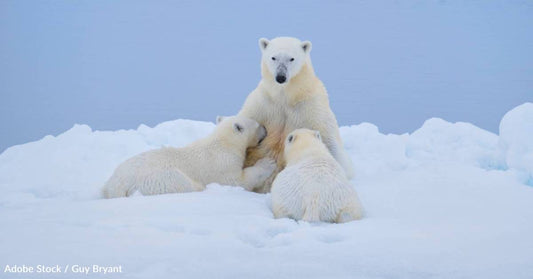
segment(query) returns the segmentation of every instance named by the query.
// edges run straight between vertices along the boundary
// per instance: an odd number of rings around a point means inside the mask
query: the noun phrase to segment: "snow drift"
[[[268,202],[269,195],[246,192],[238,187],[211,185],[203,192],[107,200],[99,199],[100,188],[120,162],[143,151],[164,146],[183,146],[210,133],[215,124],[185,120],[169,121],[152,128],[141,125],[137,130],[93,131],[87,125],[78,125],[56,137],[48,136],[39,141],[12,147],[0,155],[0,217],[3,223],[0,229],[0,264],[37,265],[121,265],[123,273],[106,275],[133,278],[374,278],[392,277],[397,278],[528,278],[533,272],[533,222],[533,104],[526,103],[508,112],[501,121],[499,136],[466,123],[450,123],[440,119],[430,119],[413,134],[382,135],[376,126],[368,123],[341,128],[341,135],[355,165],[356,177],[353,181],[368,215],[363,220],[344,224],[312,224],[284,219],[273,219]],[[47,274],[55,277],[78,278],[85,274]],[[34,278],[34,274],[9,274],[10,278]]]

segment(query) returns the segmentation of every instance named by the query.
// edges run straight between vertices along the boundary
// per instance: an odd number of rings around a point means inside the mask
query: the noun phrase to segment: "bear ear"
[[[260,38],[259,40],[259,44],[261,51],[264,51],[267,47],[270,42],[268,39],[264,38]]]
[[[224,120],[225,117],[223,116],[217,116],[216,119],[216,123],[217,125]]]
[[[234,130],[240,133],[242,133],[244,129],[242,125],[239,123],[234,123]]]
[[[306,54],[310,53],[312,46],[312,45],[310,41],[305,41],[301,43],[301,46],[303,50]]]
[[[315,131],[315,137],[321,141],[322,141],[322,139],[319,131]]]

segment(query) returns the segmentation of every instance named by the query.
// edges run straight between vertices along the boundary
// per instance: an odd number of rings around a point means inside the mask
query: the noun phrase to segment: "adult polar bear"
[[[261,72],[262,78],[257,87],[247,98],[238,115],[253,119],[266,127],[268,135],[258,147],[248,149],[245,166],[250,166],[260,159],[266,157],[274,158],[277,163],[277,169],[261,186],[253,190],[257,192],[269,192],[272,182],[279,171],[283,170],[285,163],[282,155],[284,148],[284,142],[287,134],[298,128],[306,128],[319,131],[325,144],[333,156],[343,168],[348,178],[353,178],[353,169],[351,161],[345,152],[335,116],[330,108],[327,92],[322,82],[316,77],[310,58],[311,42],[307,41],[302,42],[296,38],[284,37],[278,37],[270,41],[264,38],[259,40],[259,45],[262,52]]]

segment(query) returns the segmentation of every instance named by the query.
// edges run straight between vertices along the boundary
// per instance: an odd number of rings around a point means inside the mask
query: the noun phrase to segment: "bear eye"
[[[296,59],[292,58],[290,60],[291,62],[295,60]]]
[[[294,135],[290,135],[288,138],[288,142],[291,143],[292,142],[294,137],[292,136]]]
[[[274,62],[276,59],[275,57],[271,57],[271,58]]]
[[[235,130],[238,132],[242,132],[244,129],[239,123],[235,123],[234,126]]]

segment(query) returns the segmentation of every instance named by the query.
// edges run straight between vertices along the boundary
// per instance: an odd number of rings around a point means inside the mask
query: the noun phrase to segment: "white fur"
[[[321,140],[319,132],[306,129],[298,129],[287,136],[284,154],[287,165],[285,169],[278,174],[273,183],[271,191],[272,207],[275,218],[282,218],[286,217],[298,220],[302,220],[310,222],[334,222],[341,223],[361,219],[363,210],[355,190],[347,178],[341,166],[332,156]]]
[[[260,39],[259,44],[262,51],[262,79],[257,87],[247,98],[239,114],[253,119],[265,126],[268,132],[268,136],[258,148],[252,149],[248,152],[246,164],[251,165],[261,158],[270,157],[277,160],[278,168],[270,178],[266,180],[264,185],[255,191],[262,192],[268,192],[275,176],[284,166],[281,154],[283,150],[283,143],[287,134],[298,128],[307,128],[320,131],[324,142],[333,156],[341,165],[349,178],[353,178],[353,167],[350,159],[345,152],[339,133],[338,125],[335,116],[329,106],[328,96],[325,88],[321,81],[315,75],[310,58],[311,42],[303,42],[294,38],[282,37],[271,40]],[[279,83],[275,78],[280,75],[285,75],[287,80],[283,83]]]
[[[168,147],[145,152],[131,158],[119,165],[104,187],[103,192],[104,197],[111,198],[129,196],[138,191],[144,195],[151,195],[169,193],[202,191],[208,183],[216,183],[241,186],[248,190],[252,190],[270,176],[275,167],[275,162],[270,159],[260,160],[254,166],[243,168],[245,157],[246,148],[256,146],[265,135],[265,129],[254,120],[240,116],[217,118],[218,123],[214,132],[206,138],[197,141],[183,148],[172,148]]]
[[[259,39],[260,48],[262,51],[262,61],[267,67],[271,74],[275,77],[281,74],[285,76],[288,80],[299,72],[304,64],[310,64],[310,58],[309,54],[311,49],[311,42],[307,41],[301,43],[298,39],[285,37],[275,39],[271,42],[264,38]]]

